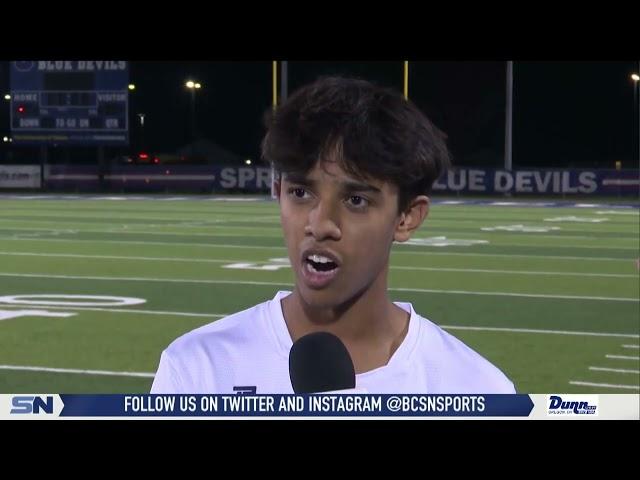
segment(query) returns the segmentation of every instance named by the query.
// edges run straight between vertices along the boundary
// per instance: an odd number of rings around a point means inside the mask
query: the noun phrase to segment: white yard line
[[[460,330],[483,331],[496,332],[519,333],[550,334],[585,336],[610,337],[628,338],[639,339],[640,335],[632,334],[597,332],[572,331],[541,329],[514,328],[498,327],[474,326],[447,325],[440,325],[441,328],[448,330]],[[199,313],[168,311],[161,311],[113,308],[53,306],[39,306],[42,308],[52,309],[98,311],[112,313],[130,313],[137,314],[158,315],[179,316],[213,318],[222,318],[231,314],[210,313]],[[23,305],[0,304],[0,308],[24,308]]]
[[[17,252],[0,251],[0,255],[9,256],[18,256],[41,257],[64,258],[97,259],[166,262],[205,263],[237,263],[241,262],[246,263],[269,263],[269,259],[263,260],[257,260],[237,259],[233,260],[223,259],[207,259],[176,257],[151,257],[129,256],[99,255],[70,254],[48,253]],[[431,267],[393,266],[389,267],[393,270],[428,271],[503,274],[524,275],[572,276],[585,277],[626,278],[637,278],[638,274],[619,274],[588,272],[566,272],[544,271],[510,270],[486,269],[474,269]]]
[[[585,386],[599,387],[606,388],[627,389],[636,390],[640,390],[640,386],[636,385],[614,384],[601,383],[597,383],[578,381],[573,381],[573,380],[568,383],[572,385]]]
[[[584,336],[612,337],[629,338],[640,338],[640,335],[634,334],[608,333],[594,332],[571,331],[540,329],[513,328],[495,327],[458,326],[453,325],[440,325],[443,329],[460,330],[468,330],[487,331],[506,332],[525,333],[548,334],[573,335]]]
[[[615,355],[605,355],[606,358],[611,359],[630,360],[640,360],[640,356],[635,356]]]
[[[114,371],[92,370],[71,369],[55,368],[31,366],[9,365],[0,365],[0,370],[29,371],[42,372],[65,373],[91,375],[120,376],[131,377],[138,377],[153,378],[155,374],[151,372],[130,372]]]
[[[596,371],[600,371],[618,373],[625,373],[640,374],[640,370],[626,369],[618,369],[602,367],[589,366],[589,370]]]
[[[2,277],[61,279],[84,280],[117,281],[146,282],[173,283],[210,284],[243,285],[253,285],[270,286],[293,287],[293,284],[285,282],[270,282],[200,279],[181,279],[146,277],[118,277],[96,276],[68,275],[34,274],[0,273]],[[611,297],[564,295],[533,294],[506,292],[491,292],[456,290],[422,289],[395,287],[390,287],[390,291],[467,295],[490,296],[499,296],[533,298],[561,299],[587,301],[599,301],[640,302],[639,298],[621,297]]]
[[[165,242],[114,240],[103,240],[95,239],[85,240],[25,237],[7,236],[0,236],[0,240],[17,241],[21,242],[26,241],[56,242],[86,244],[89,243],[127,245],[146,245],[199,247],[208,248],[247,249],[258,250],[277,250],[286,252],[285,246],[270,246],[238,245],[207,243],[175,242]],[[635,260],[632,258],[568,256],[548,255],[518,254],[461,253],[462,252],[440,252],[431,250],[427,251],[401,251],[396,248],[392,250],[392,255],[417,255],[440,256],[458,256],[514,258],[564,260],[597,261],[629,262]],[[441,248],[439,247],[429,247],[432,248]]]
[[[90,311],[125,313],[149,315],[185,316],[190,317],[217,318],[227,316],[226,314],[193,313],[189,312],[163,311],[129,309],[109,308],[70,306],[43,305],[39,304],[38,306],[43,309],[52,309]],[[0,303],[0,310],[8,308],[23,309],[26,307],[30,307],[30,305],[21,305]]]
[[[45,235],[54,233],[60,229],[63,233],[68,233],[68,229],[83,233],[110,234],[115,233],[133,235],[144,235],[157,236],[166,235],[180,237],[232,237],[236,236],[270,238],[283,238],[279,227],[270,227],[273,231],[277,230],[276,235],[267,235],[259,232],[252,234],[247,233],[195,232],[148,231],[131,229],[129,225],[138,226],[137,224],[118,224],[106,229],[84,229],[25,227],[4,229],[17,232],[40,232]],[[567,248],[565,244],[549,245],[542,245],[538,243],[529,244],[525,243],[513,243],[491,242],[492,246],[552,248]],[[638,250],[638,246],[613,246],[600,244],[591,246],[570,244],[571,248],[625,250]],[[465,238],[470,237],[481,237],[486,236],[487,232],[479,232],[476,236],[475,232],[462,232],[457,235]],[[527,234],[518,232],[518,237],[525,237],[532,236],[536,238],[540,238],[539,234]],[[14,233],[13,237],[28,237],[32,233]],[[412,238],[423,239],[432,237],[419,235]],[[560,240],[564,237],[559,235],[551,237]],[[264,227],[243,227],[248,229],[255,228],[264,229]],[[153,225],[161,228],[167,225]],[[230,226],[222,228],[243,228]],[[630,237],[627,239],[633,242],[634,238]],[[450,235],[456,238],[456,233]],[[400,243],[401,246],[411,246]],[[567,240],[574,240],[574,238],[567,238]],[[435,230],[433,233],[442,233]]]

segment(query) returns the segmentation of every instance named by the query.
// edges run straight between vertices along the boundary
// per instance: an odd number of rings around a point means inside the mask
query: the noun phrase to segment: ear
[[[430,200],[427,196],[421,195],[414,198],[407,207],[404,212],[401,213],[394,233],[394,240],[397,242],[406,242],[411,236],[421,225],[429,213]]]

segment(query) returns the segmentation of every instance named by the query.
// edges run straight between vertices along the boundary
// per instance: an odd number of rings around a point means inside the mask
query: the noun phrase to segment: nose
[[[336,207],[332,206],[329,202],[324,202],[320,201],[310,210],[304,234],[313,236],[316,241],[329,240],[340,240],[341,234],[339,215]]]

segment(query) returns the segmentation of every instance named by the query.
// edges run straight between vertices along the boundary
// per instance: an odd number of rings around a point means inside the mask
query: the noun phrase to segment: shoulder
[[[232,391],[236,374],[239,370],[254,368],[252,357],[260,357],[262,353],[270,351],[272,343],[266,338],[269,320],[268,313],[268,301],[248,309],[220,319],[186,333],[175,340],[163,351],[152,389],[152,393],[207,393]]]
[[[429,364],[433,376],[432,380],[441,386],[443,393],[515,393],[515,387],[506,375],[496,366],[456,337],[422,316],[418,315],[421,332],[417,355]]]
[[[207,350],[214,343],[218,348],[225,343],[229,343],[237,345],[249,342],[259,334],[262,322],[268,313],[267,301],[242,311],[229,315],[185,333],[169,344],[165,351],[172,357],[178,357],[190,352],[195,352],[203,348]]]

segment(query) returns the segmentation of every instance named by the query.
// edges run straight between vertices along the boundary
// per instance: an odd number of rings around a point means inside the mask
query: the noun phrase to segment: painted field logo
[[[547,413],[549,416],[554,415],[573,416],[582,415],[589,415],[598,416],[598,395],[547,395],[547,402],[548,408]]]

